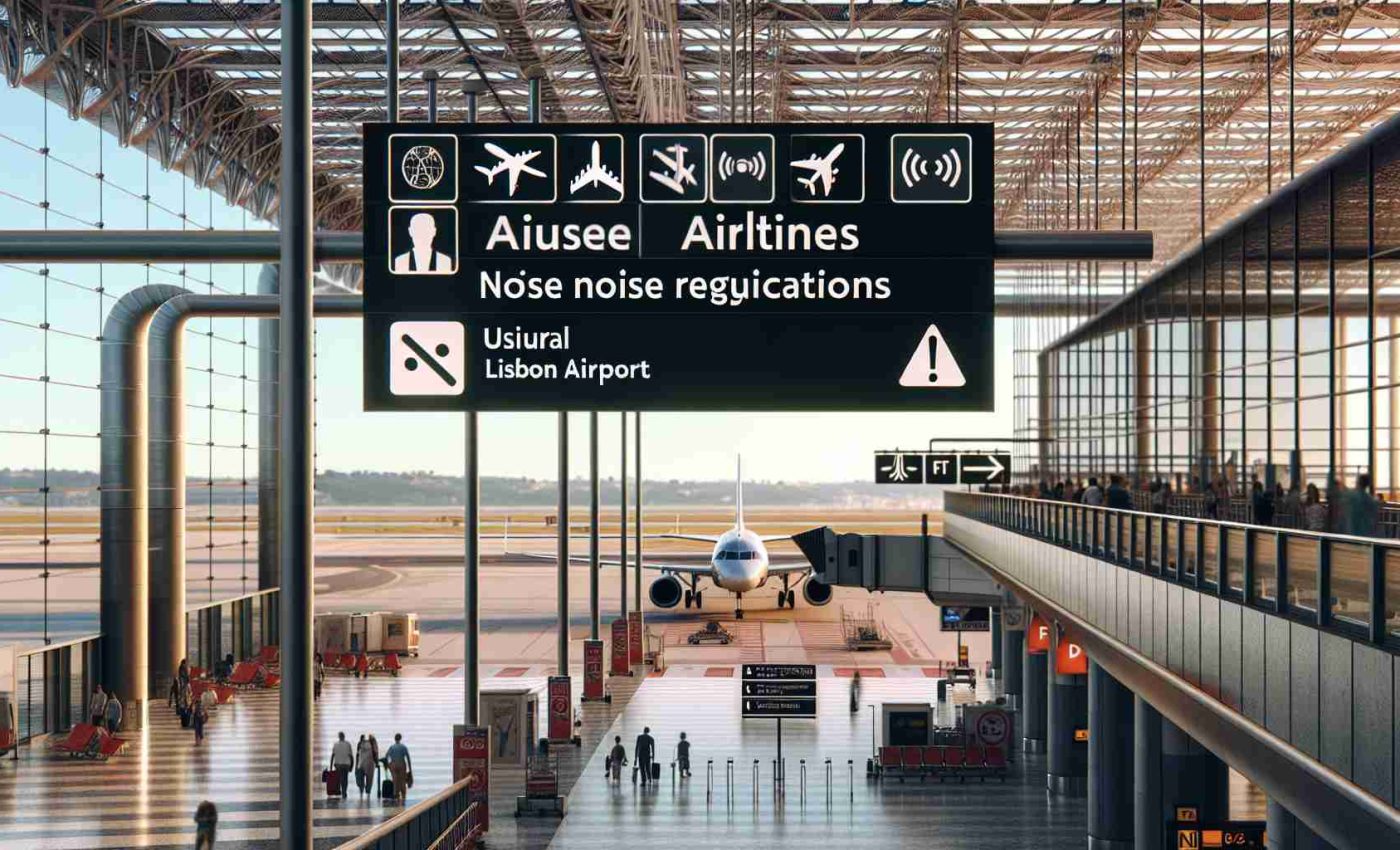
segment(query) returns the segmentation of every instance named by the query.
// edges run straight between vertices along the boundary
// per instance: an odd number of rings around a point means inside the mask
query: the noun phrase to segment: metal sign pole
[[[600,488],[599,465],[599,414],[595,411],[589,414],[589,430],[590,440],[589,453],[590,475],[590,569],[589,573],[590,607],[590,636],[592,640],[598,640],[600,635],[600,589],[599,585],[600,553]]]
[[[639,626],[644,636],[645,622],[644,607],[642,602],[643,526],[643,494],[641,414],[639,410],[634,415],[635,435],[634,440],[635,478],[635,566],[634,587]]]
[[[620,414],[621,453],[620,486],[620,519],[619,542],[620,550],[619,563],[620,585],[620,617],[625,623],[628,615],[628,572],[627,568],[628,516],[627,426],[627,415],[625,411]],[[640,597],[637,602],[640,606]]]
[[[464,629],[464,723],[469,726],[479,726],[480,655],[479,650],[479,612],[480,530],[479,441],[478,414],[474,411],[468,411],[465,420],[465,458],[464,469],[465,491],[464,506],[465,510]],[[476,123],[478,97],[483,85],[477,80],[468,80],[464,85],[467,123]]]

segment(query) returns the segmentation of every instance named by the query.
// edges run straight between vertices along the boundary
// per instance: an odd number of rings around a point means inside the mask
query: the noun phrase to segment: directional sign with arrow
[[[1011,461],[1011,454],[993,453],[984,454],[959,454],[959,484],[998,484],[1008,480]]]
[[[1010,452],[914,452],[879,450],[876,454],[876,483],[883,484],[889,483],[945,485],[1001,485],[1009,482],[1012,474]]]

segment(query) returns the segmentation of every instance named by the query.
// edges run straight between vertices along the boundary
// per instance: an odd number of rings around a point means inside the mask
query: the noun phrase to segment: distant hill
[[[426,473],[340,472],[324,471],[317,479],[317,504],[330,505],[431,506],[459,505],[463,502],[464,478]],[[807,505],[880,508],[937,507],[941,504],[941,489],[930,487],[889,487],[866,482],[817,483],[745,481],[745,503],[754,506],[784,506]],[[645,502],[654,506],[724,506],[733,504],[734,485],[732,480],[708,481],[644,481]],[[484,477],[480,484],[482,503],[497,506],[552,506],[556,501],[555,482],[524,478]],[[95,507],[99,504],[98,473],[70,470],[48,471],[49,504],[54,507]],[[42,504],[43,471],[0,468],[0,506],[38,506]],[[217,480],[213,489],[215,504],[238,504],[245,491],[238,479]],[[583,478],[570,481],[570,499],[573,504],[587,504],[589,483]],[[190,505],[207,503],[210,488],[193,478],[187,491]],[[620,492],[617,478],[601,481],[601,498],[605,504],[616,503]],[[246,488],[248,502],[256,503],[256,479],[250,479]]]

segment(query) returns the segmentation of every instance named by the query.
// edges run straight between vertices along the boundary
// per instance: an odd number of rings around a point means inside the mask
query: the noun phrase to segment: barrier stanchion
[[[759,802],[759,759],[753,759],[752,766],[752,778],[753,800],[754,806],[757,807]]]
[[[733,804],[733,790],[735,774],[734,769],[734,761],[731,756],[726,762],[727,802],[731,808]]]
[[[800,804],[805,808],[806,767],[805,758],[800,760],[800,775],[799,779],[800,789]]]
[[[673,760],[670,765],[671,771],[671,783],[674,791],[676,783],[676,762]]]
[[[831,808],[832,800],[833,767],[831,758],[825,758],[826,799],[827,808]]]
[[[713,759],[707,759],[706,774],[706,799],[708,804],[712,801],[713,795]]]
[[[849,800],[853,805],[854,793],[854,775],[853,760],[848,759],[848,778]]]

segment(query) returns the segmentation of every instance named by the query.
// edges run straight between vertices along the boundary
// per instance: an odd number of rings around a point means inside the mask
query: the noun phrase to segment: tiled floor
[[[518,773],[494,776],[492,848],[672,847],[677,848],[801,847],[1082,848],[1087,802],[1046,795],[1043,756],[1020,755],[1007,783],[875,783],[865,779],[865,759],[871,754],[872,704],[933,701],[936,683],[919,668],[886,668],[887,676],[862,676],[861,711],[849,712],[849,680],[821,664],[818,719],[785,722],[783,746],[788,778],[785,796],[774,795],[775,722],[738,719],[739,678],[708,676],[706,667],[676,667],[661,677],[617,679],[613,705],[589,704],[583,712],[584,748],[564,748],[564,784],[573,790],[567,819],[515,819],[509,815],[522,780]],[[122,756],[105,765],[60,759],[40,744],[26,749],[18,762],[0,762],[0,848],[7,850],[68,850],[189,845],[193,834],[192,814],[199,801],[211,798],[220,808],[219,848],[254,850],[275,847],[277,834],[276,694],[244,694],[212,720],[209,739],[199,749],[163,705],[156,706],[149,730]],[[363,680],[332,678],[317,709],[317,764],[324,763],[335,732],[375,732],[384,747],[400,731],[414,756],[416,784],[409,801],[421,800],[449,781],[448,736],[462,706],[461,679],[451,676]],[[664,776],[655,790],[605,782],[600,741],[621,734],[629,747],[644,724],[652,727]],[[316,797],[317,850],[327,850],[399,810],[356,793],[345,801]],[[669,770],[674,744],[681,730],[692,740],[693,779],[673,781]],[[483,688],[543,686],[542,670],[534,668],[502,679],[486,669]],[[940,723],[951,723],[956,704],[991,695],[984,680],[977,695],[961,686],[941,709]],[[1231,801],[1239,816],[1249,817],[1256,794]],[[731,787],[724,767],[731,757],[736,765]],[[713,783],[707,796],[707,764],[713,759]],[[754,759],[760,772],[755,795]],[[823,766],[832,759],[830,782]]]

